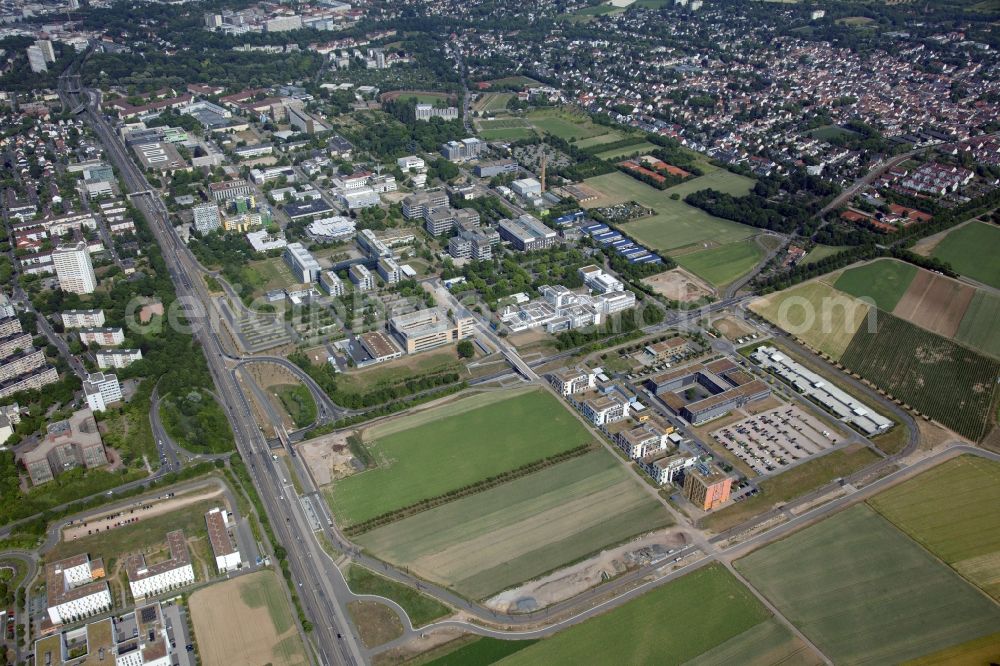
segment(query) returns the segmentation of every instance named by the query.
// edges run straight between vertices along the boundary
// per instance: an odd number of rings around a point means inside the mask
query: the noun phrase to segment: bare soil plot
[[[347,437],[352,433],[348,432],[337,432],[305,441],[297,445],[297,450],[301,455],[309,470],[317,486],[321,487],[329,484],[334,480],[346,477],[358,471],[351,463],[354,457],[347,444]]]
[[[398,615],[386,605],[372,601],[357,601],[349,603],[348,608],[353,621],[359,632],[362,641],[366,647],[371,648],[381,645],[397,638],[403,634],[403,627]]]
[[[276,574],[272,571],[261,571],[200,589],[192,594],[189,604],[202,664],[206,666],[230,666],[237,663],[246,666],[305,666],[308,662],[303,644],[293,622],[290,606]]]
[[[641,281],[659,294],[669,299],[681,302],[689,302],[696,301],[702,298],[714,295],[715,291],[709,284],[682,268],[678,267],[646,278]]]
[[[747,324],[733,317],[723,317],[714,321],[712,325],[730,341],[750,335],[756,331]]]
[[[974,288],[947,277],[922,270],[917,272],[903,296],[893,310],[893,314],[940,335],[951,338],[955,336],[967,309],[976,292]]]

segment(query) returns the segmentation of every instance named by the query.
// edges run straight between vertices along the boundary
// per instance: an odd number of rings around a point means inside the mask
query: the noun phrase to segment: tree
[[[461,358],[469,358],[473,357],[475,352],[474,347],[471,341],[467,340],[463,340],[457,345],[457,349],[458,353]]]

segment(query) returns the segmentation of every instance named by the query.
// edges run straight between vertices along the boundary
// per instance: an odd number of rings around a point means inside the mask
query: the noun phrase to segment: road
[[[167,212],[158,194],[154,192],[98,108],[99,97],[95,91],[81,90],[78,76],[69,73],[60,78],[60,94],[75,107],[78,93],[84,96],[86,121],[94,130],[126,186],[131,201],[144,215],[160,248],[178,297],[189,304],[188,317],[193,334],[203,348],[219,401],[223,404],[235,434],[238,452],[246,462],[277,539],[287,553],[289,567],[306,615],[315,625],[309,639],[319,664],[358,664],[364,661],[358,640],[331,583],[330,563],[312,534],[302,507],[289,488],[282,469],[271,458],[269,447],[252,416],[249,403],[225,357],[218,331],[212,328],[204,304],[207,297],[194,260],[171,226]]]

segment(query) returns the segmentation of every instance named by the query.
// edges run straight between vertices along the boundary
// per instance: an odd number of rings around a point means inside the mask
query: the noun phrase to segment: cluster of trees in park
[[[791,233],[808,220],[810,213],[792,205],[771,202],[755,194],[738,197],[709,188],[688,194],[684,199],[686,203],[701,209],[714,216],[735,221],[750,226],[783,233]]]
[[[583,266],[593,263],[593,259],[576,249],[560,246],[538,251],[520,254],[515,257],[497,256],[485,261],[470,261],[459,269],[449,261],[445,262],[441,275],[445,279],[461,276],[466,277],[466,283],[453,286],[455,292],[476,290],[490,307],[495,309],[498,301],[514,294],[523,292],[533,296],[538,294],[538,288],[544,285],[560,284],[572,289],[584,285],[578,269]]]
[[[512,215],[510,211],[499,198],[494,195],[484,197],[480,197],[473,199],[467,199],[459,197],[451,197],[451,204],[453,208],[468,208],[476,210],[480,215],[481,220],[485,223],[494,223],[501,219],[508,218]]]
[[[362,124],[361,128],[347,133],[357,147],[375,154],[384,159],[393,159],[419,151],[432,152],[438,151],[442,143],[466,137],[466,133],[461,120],[446,121],[440,118],[432,118],[427,121],[417,121],[414,114],[415,102],[411,97],[395,100],[389,100],[383,103],[383,109],[395,122],[386,122],[385,116],[380,114],[367,114],[359,119]]]
[[[221,453],[234,449],[233,433],[222,409],[209,393],[199,390],[193,390],[183,394],[171,394],[165,397],[161,404],[160,414],[164,427],[172,438],[183,448],[198,453]]]

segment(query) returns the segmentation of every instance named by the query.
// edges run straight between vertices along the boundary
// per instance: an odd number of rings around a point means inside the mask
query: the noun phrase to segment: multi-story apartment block
[[[30,373],[41,367],[45,364],[45,359],[43,350],[35,350],[31,348],[20,350],[4,358],[0,359],[0,382],[7,382],[13,379]]]
[[[45,437],[19,454],[19,459],[26,469],[32,484],[36,486],[52,480],[61,473],[66,470],[81,466],[88,470],[106,465],[109,461],[97,424],[90,409],[84,409],[73,413],[69,419],[49,424]]]
[[[596,383],[596,373],[584,370],[572,369],[560,369],[549,374],[549,380],[552,385],[562,396],[567,397],[575,394],[584,392],[595,387]]]
[[[59,287],[64,291],[80,294],[92,293],[96,289],[97,281],[86,243],[81,241],[73,245],[62,245],[53,250],[51,255],[53,266],[59,281]]]
[[[216,202],[219,202],[243,196],[247,196],[251,194],[251,189],[246,180],[240,179],[210,184],[209,188]]]
[[[377,271],[386,284],[394,284],[399,282],[402,278],[402,271],[400,267],[394,259],[390,257],[383,257],[378,260],[377,265]]]
[[[69,310],[60,313],[61,320],[65,329],[102,327],[105,323],[105,315],[103,310]]]
[[[716,508],[729,499],[732,479],[718,470],[701,463],[685,473],[684,488],[685,495],[697,508],[708,511]]]
[[[471,317],[449,316],[446,309],[439,307],[434,307],[407,314],[391,317],[388,328],[408,354],[415,353],[467,338],[474,334],[475,326],[475,319]]]
[[[369,291],[375,289],[375,277],[363,264],[357,264],[350,267],[348,274],[351,281],[359,291]]]
[[[15,309],[9,298],[6,294],[0,293],[0,320],[10,318],[16,315]]]
[[[5,337],[22,332],[22,327],[18,318],[14,316],[11,316],[7,318],[0,319],[0,337]]]
[[[458,235],[449,239],[448,251],[451,256],[457,259],[467,258],[481,261],[491,259],[494,242],[500,239],[493,230],[472,229],[460,231]]]
[[[228,514],[224,509],[217,507],[208,511],[205,516],[209,539],[213,552],[218,572],[223,573],[238,569],[241,564],[240,553],[230,533],[230,526]]]
[[[466,138],[459,141],[452,140],[446,143],[441,146],[441,152],[445,158],[451,161],[465,161],[477,158],[481,154],[485,147],[486,143],[478,138]]]
[[[137,554],[130,557],[125,564],[132,596],[136,599],[143,599],[194,583],[195,577],[183,531],[177,530],[167,533],[166,539],[171,559],[148,566],[143,555]]]
[[[616,433],[615,440],[618,445],[631,459],[635,460],[656,452],[664,450],[668,442],[668,432],[663,428],[651,423],[644,423],[633,428]]]
[[[91,410],[96,412],[105,410],[109,404],[122,400],[123,396],[120,384],[116,375],[98,372],[89,374],[83,382],[83,389],[85,397]]]
[[[91,561],[88,555],[82,554],[46,565],[46,581],[47,611],[51,622],[55,625],[77,621],[110,610],[112,606],[112,600],[107,582],[98,581],[106,575],[102,559]]]
[[[296,277],[299,283],[308,284],[316,282],[319,277],[322,268],[310,252],[300,243],[295,242],[287,245],[283,254],[284,260]]]
[[[622,420],[629,415],[629,403],[617,395],[603,394],[581,400],[577,403],[580,411],[594,426],[601,427]]]
[[[79,329],[78,334],[81,343],[85,345],[96,343],[102,346],[115,346],[124,343],[124,333],[122,327],[85,327]]]
[[[446,206],[427,210],[424,214],[425,229],[431,236],[438,236],[449,233],[455,228],[455,210]]]
[[[103,349],[95,352],[95,359],[99,368],[103,369],[112,368],[124,368],[130,365],[134,362],[142,359],[142,353],[140,349]]]
[[[447,194],[444,190],[436,189],[409,195],[403,199],[402,206],[403,216],[409,219],[423,218],[428,211],[437,208],[447,207],[449,204],[449,199]]]
[[[201,204],[192,208],[194,228],[201,234],[206,234],[219,228],[221,224],[221,218],[218,204],[209,202]]]
[[[696,457],[675,453],[670,453],[660,450],[648,454],[638,460],[639,466],[659,485],[665,485],[674,482],[683,471],[688,469],[698,461]]]
[[[0,359],[9,357],[32,348],[32,337],[29,333],[15,333],[6,337],[0,338]]]
[[[51,366],[46,365],[27,374],[15,377],[9,380],[0,383],[0,399],[5,398],[11,395],[24,391],[38,390],[47,385],[57,382],[59,379],[58,372]]]
[[[337,274],[330,270],[326,270],[321,273],[319,280],[321,289],[329,295],[335,297],[343,296],[345,292],[345,287],[342,279]]]

